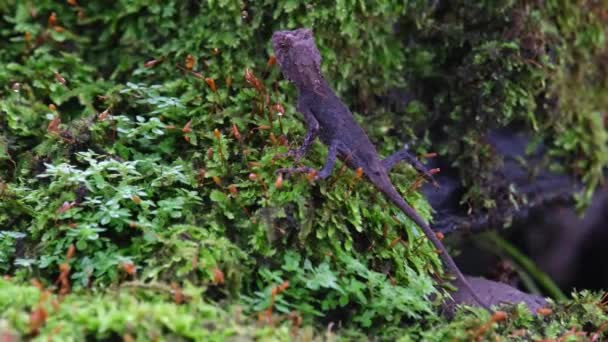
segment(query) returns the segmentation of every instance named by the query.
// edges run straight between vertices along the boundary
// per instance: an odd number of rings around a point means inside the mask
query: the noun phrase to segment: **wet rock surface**
[[[516,130],[503,129],[490,131],[485,139],[502,159],[502,165],[494,174],[496,193],[507,193],[510,188],[516,189],[519,205],[514,207],[511,199],[496,197],[496,207],[488,210],[471,210],[460,202],[465,189],[461,185],[458,173],[449,167],[449,162],[439,159],[431,161],[430,167],[439,167],[443,171],[435,177],[441,187],[437,188],[428,183],[422,190],[435,211],[432,228],[443,233],[457,233],[464,236],[496,229],[515,245],[554,280],[566,293],[576,288],[602,289],[608,286],[608,273],[600,264],[608,255],[603,247],[608,241],[607,221],[608,199],[608,185],[598,188],[587,210],[581,216],[574,210],[574,194],[582,188],[582,184],[570,176],[550,171],[546,148],[539,143],[533,152],[526,151],[531,140],[531,135]],[[506,284],[480,278],[470,277],[471,285],[476,287],[481,298],[492,305],[523,302],[534,312],[546,303],[543,298],[521,292],[515,287],[518,283],[517,279]],[[464,258],[458,258],[459,265],[474,274],[487,275],[493,274],[495,265],[500,262],[496,256],[480,250],[470,244],[462,248]],[[455,292],[452,308],[446,311],[452,312],[454,303],[468,303],[465,293]]]
[[[440,186],[436,188],[427,183],[422,190],[435,212],[433,226],[435,230],[447,233],[454,231],[476,233],[484,230],[501,228],[514,222],[526,221],[536,209],[555,204],[573,205],[573,194],[582,187],[572,176],[550,171],[545,147],[539,143],[531,153],[525,153],[532,137],[527,133],[509,129],[489,131],[486,137],[487,143],[491,145],[494,151],[502,160],[502,166],[495,171],[493,177],[492,191],[494,195],[495,207],[490,209],[471,209],[461,204],[461,197],[465,190],[461,184],[459,174],[450,168],[449,161],[439,159],[431,161],[430,167],[438,167],[443,171],[435,177]]]

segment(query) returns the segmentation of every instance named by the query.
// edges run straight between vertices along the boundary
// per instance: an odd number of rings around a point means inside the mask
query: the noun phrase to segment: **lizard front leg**
[[[308,167],[285,168],[279,169],[275,172],[280,173],[315,173],[315,179],[324,179],[330,176],[335,165],[335,162],[337,158],[338,148],[339,142],[335,139],[330,145],[328,151],[325,164],[323,168],[319,172],[313,168]]]
[[[289,156],[293,156],[296,162],[297,161],[302,158],[308,151],[313,142],[318,135],[319,129],[319,124],[317,120],[314,116],[312,112],[299,100],[297,108],[303,115],[307,125],[307,132],[305,136],[304,140],[300,148],[296,150],[290,150],[288,153]]]
[[[382,164],[388,173],[398,162],[404,161],[409,164],[427,180],[437,185],[432,175],[428,169],[413,155],[409,153],[407,145],[404,148],[382,160]]]
[[[317,178],[324,179],[330,176],[334,167],[337,156],[339,141],[335,140],[330,144],[324,167],[318,172]]]

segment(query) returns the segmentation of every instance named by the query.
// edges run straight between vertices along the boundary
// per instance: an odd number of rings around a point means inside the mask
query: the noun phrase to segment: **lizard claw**
[[[429,169],[424,168],[423,170],[418,170],[426,180],[433,184],[434,188],[439,188],[440,186],[433,176],[435,174],[440,172],[440,168],[436,168],[428,170]]]

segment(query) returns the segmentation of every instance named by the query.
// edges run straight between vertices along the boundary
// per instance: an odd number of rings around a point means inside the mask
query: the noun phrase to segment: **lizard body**
[[[367,179],[408,217],[418,225],[437,250],[441,259],[449,272],[456,276],[456,285],[465,289],[478,304],[489,309],[487,305],[480,300],[431,228],[403,198],[392,184],[387,172],[399,161],[406,160],[428,179],[432,180],[431,174],[411,155],[404,149],[385,159],[381,160],[374,145],[364,131],[355,120],[349,109],[337,96],[323,77],[320,69],[321,57],[316,47],[312,32],[306,28],[292,31],[278,31],[273,34],[272,43],[275,54],[283,75],[295,85],[298,91],[297,110],[302,113],[307,124],[307,131],[303,144],[298,150],[288,152],[298,160],[308,151],[316,136],[329,147],[325,166],[316,174],[316,178],[323,179],[331,174],[336,158],[340,158],[350,167],[354,169],[361,168]],[[304,166],[299,168],[282,169],[278,172],[317,172]]]

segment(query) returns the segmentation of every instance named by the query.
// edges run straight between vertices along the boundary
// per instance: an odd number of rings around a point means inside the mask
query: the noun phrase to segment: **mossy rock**
[[[573,61],[601,69],[602,41],[601,12],[554,1],[542,8],[510,1],[477,4],[416,1],[390,2],[375,6],[363,3],[309,4],[305,2],[155,1],[84,2],[2,1],[0,25],[0,216],[0,270],[12,279],[0,281],[0,330],[27,338],[134,338],[195,339],[212,338],[289,339],[295,334],[305,339],[323,335],[330,324],[341,338],[410,336],[415,338],[469,337],[491,318],[487,312],[465,308],[450,324],[435,313],[443,294],[440,260],[415,226],[351,171],[339,168],[327,182],[309,183],[305,176],[278,180],[274,170],[294,163],[276,156],[299,144],[305,130],[295,110],[294,89],[281,79],[270,55],[269,37],[275,29],[313,27],[324,59],[325,73],[385,155],[419,135],[418,153],[437,148],[459,167],[473,165],[472,179],[463,176],[472,203],[493,196],[482,188],[496,162],[478,139],[489,128],[521,121],[551,143],[553,153],[567,162],[565,171],[581,171],[590,190],[596,185],[605,166],[605,130],[597,113],[607,81],[588,69],[572,69]],[[545,319],[514,311],[507,323],[491,323],[484,334],[507,336],[526,328],[530,336],[559,337],[571,329],[601,334],[601,319],[606,319],[597,298],[585,292]],[[417,178],[413,170],[400,166],[392,176],[399,189],[423,216],[430,219],[431,209],[421,194],[411,189]],[[393,110],[381,99],[395,87],[405,89],[414,96],[404,109]],[[317,144],[304,164],[319,167],[326,151]],[[584,86],[578,89],[588,98],[562,96],[574,78]],[[48,317],[40,322],[40,305],[44,307]],[[28,284],[35,278],[40,283],[36,288]]]

